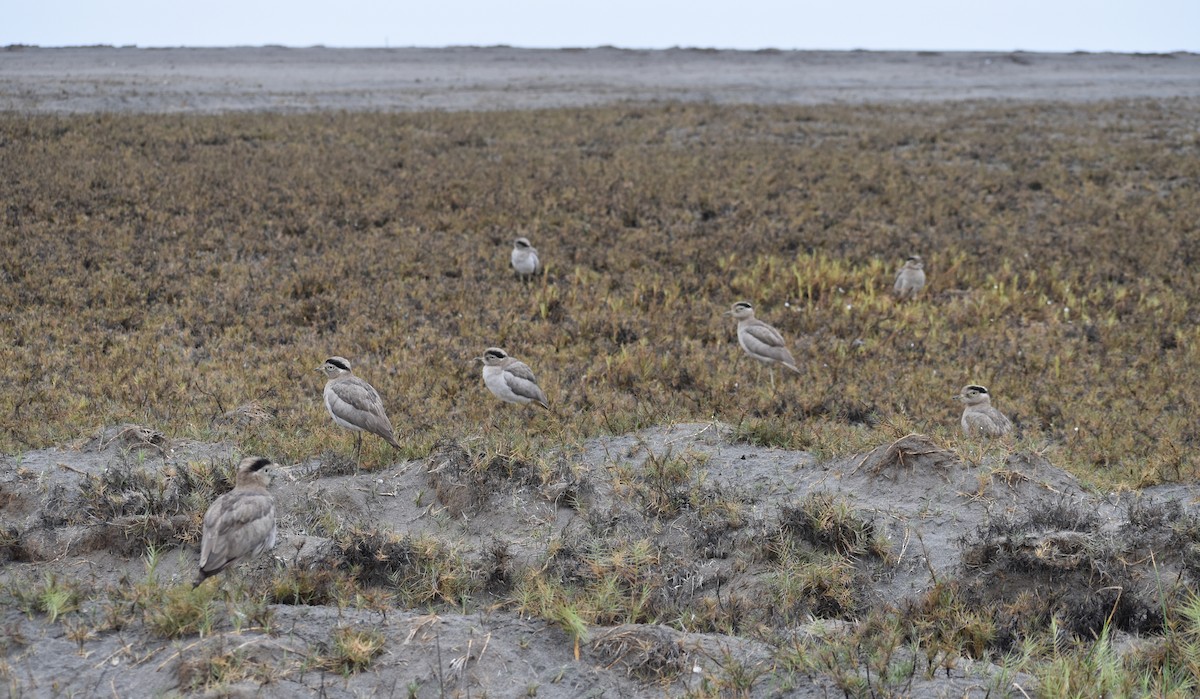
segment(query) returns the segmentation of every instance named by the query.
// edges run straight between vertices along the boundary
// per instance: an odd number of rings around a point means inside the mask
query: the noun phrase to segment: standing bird
[[[755,318],[753,308],[750,303],[743,301],[732,304],[732,308],[723,315],[730,315],[738,321],[737,334],[739,345],[749,357],[769,367],[772,388],[774,392],[774,366],[778,364],[796,373],[800,372],[792,355],[787,348],[783,337],[779,331],[770,325]]]
[[[264,457],[246,457],[237,468],[235,487],[215,500],[207,510],[203,519],[203,530],[198,574],[193,589],[209,577],[218,573],[230,565],[257,556],[274,547],[277,535],[274,499],[267,489],[271,479],[264,470],[273,463]]]
[[[503,349],[493,347],[487,349],[481,357],[475,358],[483,363],[482,375],[485,385],[493,395],[507,403],[524,404],[535,403],[541,407],[549,410],[547,399],[530,368],[525,364],[508,355]]]
[[[967,385],[953,399],[963,401],[965,406],[961,419],[961,424],[964,432],[968,437],[977,435],[992,437],[1002,436],[1012,431],[1013,425],[1007,417],[991,405],[989,392],[985,387],[978,385]]]
[[[514,242],[514,246],[510,256],[511,264],[519,276],[524,277],[532,276],[539,270],[540,264],[537,250],[533,247],[528,239],[524,237],[519,237]]]
[[[386,414],[381,397],[369,383],[352,374],[349,361],[343,357],[335,356],[326,360],[319,369],[329,378],[324,388],[324,400],[326,408],[335,423],[356,432],[356,473],[360,465],[361,445],[363,430],[378,436],[395,448],[402,449],[394,435],[393,427]]]
[[[924,271],[922,258],[918,255],[911,255],[897,273],[893,289],[894,294],[900,299],[911,299],[916,297],[923,289],[926,283],[926,276]]]

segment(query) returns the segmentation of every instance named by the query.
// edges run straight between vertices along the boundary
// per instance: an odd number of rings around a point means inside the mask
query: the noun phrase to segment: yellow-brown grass
[[[1104,485],[1195,479],[1200,394],[1199,155],[1191,101],[1082,105],[955,104],[950,106],[808,107],[627,106],[530,112],[185,116],[0,117],[3,219],[0,229],[0,450],[10,452],[65,442],[118,422],[148,423],[174,436],[205,436],[217,417],[254,400],[275,417],[241,434],[245,450],[303,458],[344,437],[324,414],[317,365],[329,355],[343,354],[384,396],[397,431],[419,456],[438,439],[478,431],[497,412],[514,412],[487,396],[471,357],[500,345],[534,365],[558,417],[534,415],[534,431],[555,442],[677,419],[717,418],[777,435],[786,446],[862,446],[849,424],[887,421],[920,432],[953,431],[959,415],[949,396],[964,383],[984,383],[1026,438],[1058,447],[1056,462]],[[782,377],[777,396],[738,355],[733,325],[719,313],[744,298],[791,340],[804,375]],[[896,267],[913,251],[925,257],[930,286],[917,302],[895,304],[887,294]],[[528,287],[513,278],[506,258],[517,235],[532,239],[549,271]],[[367,441],[367,458],[386,459],[386,448]]]

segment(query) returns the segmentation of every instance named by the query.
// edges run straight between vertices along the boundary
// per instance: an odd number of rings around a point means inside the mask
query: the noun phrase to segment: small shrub
[[[62,616],[78,610],[85,595],[79,585],[70,581],[62,581],[55,573],[47,573],[40,583],[27,584],[21,580],[13,583],[9,589],[27,613],[43,613],[52,624]]]
[[[779,523],[781,533],[803,540],[818,548],[844,556],[872,555],[885,558],[889,548],[886,538],[876,530],[874,523],[860,518],[846,501],[827,493],[812,493],[796,505],[785,506],[780,508]]]
[[[336,541],[332,555],[320,565],[346,573],[359,585],[388,587],[395,590],[400,604],[409,607],[419,607],[435,603],[461,605],[481,586],[478,577],[466,560],[436,539],[402,536],[387,532],[352,527]]]
[[[145,610],[146,627],[154,634],[164,638],[179,638],[196,634],[205,635],[211,631],[218,618],[218,610],[214,598],[217,589],[215,585],[202,585],[193,589],[187,584],[172,587],[165,590],[155,604],[147,606]]]
[[[384,634],[377,629],[371,629],[351,627],[340,627],[334,629],[329,653],[325,657],[326,665],[332,671],[347,675],[353,674],[366,669],[374,658],[383,652],[386,640]]]

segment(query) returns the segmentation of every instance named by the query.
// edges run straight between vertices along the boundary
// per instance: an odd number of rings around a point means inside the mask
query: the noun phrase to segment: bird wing
[[[331,391],[338,399],[352,409],[362,412],[383,412],[382,399],[376,390],[368,383],[357,377],[349,377],[344,380],[338,381],[332,384]]]
[[[1011,421],[999,411],[994,408],[989,406],[988,410],[988,414],[993,423],[996,435],[1002,435],[1007,433],[1012,430],[1013,426]]]
[[[199,568],[203,575],[215,574],[236,560],[261,551],[273,545],[276,526],[274,500],[270,494],[260,490],[234,490],[218,498],[205,513]]]
[[[784,347],[785,343],[784,338],[778,330],[767,324],[762,322],[758,322],[753,324],[748,324],[745,328],[746,334],[762,345],[768,347]]]
[[[327,393],[327,405],[330,411],[343,420],[373,434],[381,437],[395,445],[393,426],[387,416],[380,395],[371,385],[357,377],[350,377],[345,380],[332,382]]]
[[[978,434],[986,436],[1001,436],[1012,430],[1012,422],[996,409],[989,406],[986,408],[964,412],[962,422],[968,433]]]
[[[761,321],[745,326],[742,340],[752,355],[764,357],[784,365],[795,370],[795,360],[787,347],[784,339],[780,332],[773,327]]]
[[[544,393],[537,383],[535,376],[530,368],[522,362],[514,362],[505,367],[503,377],[505,383],[514,394],[538,403],[544,407],[548,407],[547,399]]]

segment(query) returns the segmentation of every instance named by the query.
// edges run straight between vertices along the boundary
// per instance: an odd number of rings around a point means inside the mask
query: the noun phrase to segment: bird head
[[[740,321],[754,316],[754,311],[752,305],[748,302],[744,301],[740,301],[733,304],[730,310],[725,312],[724,315],[728,315]]]
[[[270,482],[270,476],[266,469],[274,464],[269,459],[262,457],[245,457],[240,464],[236,473],[236,487],[243,487],[257,485],[267,487]]]
[[[481,361],[486,366],[496,366],[503,362],[508,356],[505,351],[499,348],[492,347],[485,350],[482,356],[476,358],[477,361]]]
[[[952,398],[963,402],[969,406],[990,403],[990,395],[986,387],[979,385],[967,385],[956,395]]]
[[[324,373],[327,377],[331,379],[342,375],[351,373],[351,367],[348,360],[339,356],[335,356],[327,359],[317,370]]]

